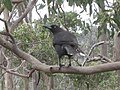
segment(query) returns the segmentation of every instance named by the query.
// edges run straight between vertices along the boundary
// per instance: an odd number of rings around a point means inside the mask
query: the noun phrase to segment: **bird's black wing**
[[[67,51],[68,56],[69,55],[73,55],[77,53],[78,43],[76,38],[72,33],[66,31],[60,32],[54,35],[53,41],[53,45],[57,50],[56,45],[60,45],[63,49],[63,50]]]
[[[74,47],[74,45],[78,46],[78,43],[76,38],[72,33],[65,31],[61,32],[60,32],[54,35],[53,41],[53,45],[63,45],[64,44],[69,45],[73,45]]]

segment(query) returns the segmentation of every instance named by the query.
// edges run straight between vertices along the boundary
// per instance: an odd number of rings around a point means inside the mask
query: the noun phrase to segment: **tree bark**
[[[5,90],[13,90],[13,83],[12,78],[12,74],[7,73],[6,72],[4,76],[5,78]],[[7,68],[10,69],[11,67],[11,62],[9,60],[7,63]]]
[[[1,47],[0,45],[0,64],[2,64],[4,60],[3,53],[2,55],[3,49],[2,45]],[[1,80],[0,84],[1,82],[1,86],[0,90],[4,90],[4,82],[4,78],[2,78],[3,80]],[[3,71],[0,67],[0,73],[4,73],[4,69]]]
[[[53,90],[53,77],[46,75],[48,74],[43,73],[44,83],[47,88],[47,90]]]
[[[24,90],[29,90],[29,78],[23,78],[24,88]],[[25,69],[27,65],[27,61],[23,66],[23,72],[26,76],[28,73],[29,72],[25,70],[27,69]]]
[[[32,75],[32,85],[33,89],[31,90],[40,90],[40,85],[38,83],[38,79],[39,75],[38,77],[38,71],[35,71]],[[40,82],[39,81],[39,83],[40,83]],[[37,86],[37,84],[38,84],[38,85]]]
[[[114,38],[114,53],[115,51],[114,56],[114,60],[116,61],[120,61],[120,32],[117,33],[116,31]],[[120,70],[117,70],[118,82],[118,87],[120,87]]]
[[[119,70],[120,68],[120,62],[115,62],[102,64],[93,66],[86,66],[82,67],[78,66],[72,66],[68,68],[69,67],[62,67],[60,71],[59,69],[59,66],[53,65],[47,65],[43,63],[42,63],[37,59],[31,55],[19,49],[19,48],[8,42],[4,39],[0,37],[0,44],[4,47],[8,49],[14,53],[19,57],[23,59],[24,60],[25,60],[33,65],[33,68],[40,71],[52,73],[66,73],[71,74],[69,73],[76,74],[92,74],[96,73],[105,72],[116,70]]]
[[[13,90],[13,86],[12,75],[8,73],[5,73],[4,78],[5,76],[5,90]],[[4,20],[6,20],[7,21],[9,17],[9,13],[7,9],[5,9],[3,13],[4,15]],[[7,64],[7,68],[10,69],[11,68],[11,64],[12,64],[8,59]]]
[[[101,47],[101,55],[108,57],[107,56],[107,44],[103,44]],[[101,41],[107,41],[107,36],[104,32],[101,36]]]

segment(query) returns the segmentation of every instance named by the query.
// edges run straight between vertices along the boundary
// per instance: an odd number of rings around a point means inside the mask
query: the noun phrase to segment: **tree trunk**
[[[101,55],[102,55],[107,57],[107,45],[105,44],[104,43],[101,47]],[[107,41],[107,36],[104,32],[101,36],[101,41]]]
[[[29,82],[28,78],[24,78],[24,90],[29,90]]]
[[[44,81],[46,88],[47,86],[47,90],[53,90],[53,77],[51,75],[51,77],[44,73],[43,74]]]
[[[29,78],[23,78],[24,88],[23,90],[29,90]],[[27,75],[28,73],[29,72],[25,69],[27,65],[27,61],[23,66],[23,73]]]
[[[13,90],[13,86],[12,75],[8,73],[5,73],[4,78],[5,76],[5,90]],[[3,13],[4,15],[4,20],[8,20],[9,16],[9,13],[7,9],[5,9]],[[12,64],[8,59],[7,64],[7,68],[10,69],[11,68],[11,64]]]
[[[12,75],[8,73],[5,73],[4,78],[5,76],[5,90],[13,90],[13,86]],[[11,67],[11,62],[9,61],[7,61],[7,68],[10,69]]]
[[[115,61],[120,61],[120,32],[116,33],[115,32],[114,41],[114,57]],[[117,70],[118,80],[118,87],[120,87],[120,70]]]
[[[38,84],[38,79],[39,79],[38,71],[36,71],[32,74],[32,87],[34,88],[32,90],[40,90],[40,85]],[[39,82],[39,83],[41,83]],[[38,84],[38,85],[37,85]]]
[[[4,58],[2,54],[3,50],[3,48],[4,47],[0,46],[0,64],[2,64],[4,60]],[[0,90],[4,90],[4,80],[3,79],[5,78],[2,77],[1,83],[0,81],[1,86]],[[3,71],[0,67],[0,72],[1,74],[4,73],[4,69]]]

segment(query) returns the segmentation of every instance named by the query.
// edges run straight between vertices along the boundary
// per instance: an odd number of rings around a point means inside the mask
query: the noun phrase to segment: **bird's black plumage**
[[[53,36],[53,45],[58,55],[59,59],[59,65],[62,66],[61,64],[61,60],[62,56],[67,55],[69,59],[69,66],[71,66],[71,59],[70,61],[71,57],[80,52],[82,52],[78,47],[78,42],[76,38],[73,34],[68,31],[63,30],[63,29],[56,25],[51,25],[50,27],[46,26],[44,26],[44,27],[49,29],[53,34],[54,38]]]

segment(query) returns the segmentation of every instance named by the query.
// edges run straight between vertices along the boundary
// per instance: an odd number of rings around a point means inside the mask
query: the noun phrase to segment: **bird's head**
[[[61,31],[63,31],[63,29],[62,29],[57,25],[53,25],[49,26],[42,26],[50,30],[53,34],[57,33]]]

